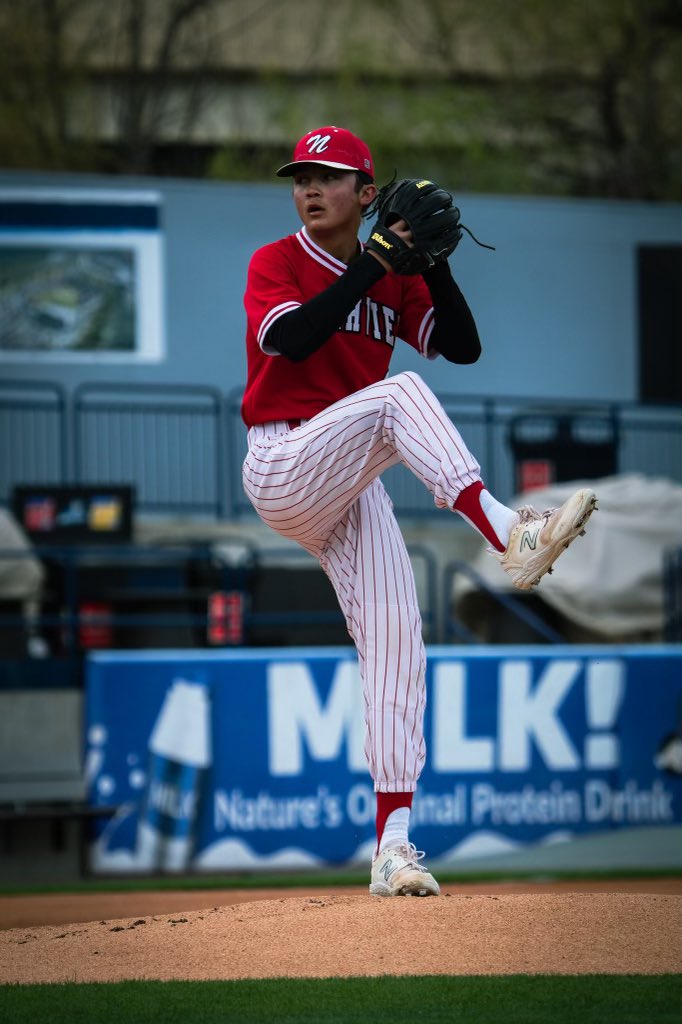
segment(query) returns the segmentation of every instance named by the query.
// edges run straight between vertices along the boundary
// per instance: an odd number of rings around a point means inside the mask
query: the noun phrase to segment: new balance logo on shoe
[[[596,507],[596,495],[590,488],[580,488],[559,508],[552,508],[540,513],[530,506],[522,506],[518,511],[518,522],[512,529],[505,553],[489,549],[498,560],[516,588],[527,591],[538,584],[544,575],[552,572],[554,563],[575,538],[585,533],[585,524]]]
[[[381,869],[379,873],[383,876],[387,883],[389,881],[391,876],[395,871],[397,867],[392,860],[388,859]]]
[[[537,546],[537,542],[540,530],[538,529],[532,533],[527,530],[523,532],[518,550],[522,551],[526,548],[533,550],[535,550]]]
[[[396,896],[430,896],[439,895],[440,889],[435,879],[419,862],[425,855],[416,849],[413,843],[402,843],[398,848],[389,848],[378,854],[372,865],[371,881],[369,889],[371,895],[391,897]]]

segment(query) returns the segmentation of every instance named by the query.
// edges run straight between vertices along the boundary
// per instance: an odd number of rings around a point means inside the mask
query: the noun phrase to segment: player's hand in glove
[[[383,257],[393,272],[403,275],[419,274],[436,263],[447,259],[457,246],[462,234],[459,209],[453,204],[452,195],[431,181],[426,179],[401,179],[381,188],[370,208],[371,212],[377,212],[377,220],[365,247]],[[403,237],[391,229],[400,221],[404,221],[411,233],[412,245]]]

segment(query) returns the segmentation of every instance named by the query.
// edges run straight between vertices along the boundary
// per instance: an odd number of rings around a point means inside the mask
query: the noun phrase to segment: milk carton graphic
[[[177,678],[167,691],[149,740],[149,766],[146,794],[141,808],[137,832],[136,851],[136,865],[143,869],[159,869],[169,872],[182,872],[189,866],[195,839],[194,831],[203,776],[211,761],[210,699],[208,689],[204,684]]]

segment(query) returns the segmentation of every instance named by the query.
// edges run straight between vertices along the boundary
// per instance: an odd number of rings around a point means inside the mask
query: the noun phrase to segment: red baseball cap
[[[293,160],[278,169],[276,174],[283,177],[295,174],[301,165],[312,163],[344,170],[360,171],[374,179],[374,172],[372,156],[368,146],[359,138],[348,130],[332,126],[327,126],[307,132],[296,145],[293,154]]]

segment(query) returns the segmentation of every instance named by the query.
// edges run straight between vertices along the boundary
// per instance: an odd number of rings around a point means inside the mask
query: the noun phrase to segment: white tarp
[[[598,509],[589,520],[585,536],[579,538],[561,556],[552,575],[545,575],[533,593],[571,622],[607,639],[662,630],[664,621],[663,565],[666,551],[682,547],[682,486],[664,478],[650,478],[637,473],[602,478],[595,481],[575,481],[554,485],[516,496],[510,503],[511,507],[530,504],[540,511],[561,505],[579,486],[591,486],[597,494]],[[471,566],[491,588],[501,591],[514,591],[510,581],[494,558],[483,548]],[[459,577],[454,597],[458,602],[476,589],[474,582]]]
[[[32,547],[29,540],[13,518],[4,510],[0,508],[0,599],[18,601],[30,600],[39,597],[45,574],[42,564],[32,553]]]

